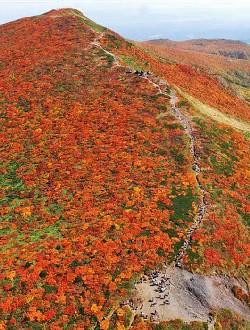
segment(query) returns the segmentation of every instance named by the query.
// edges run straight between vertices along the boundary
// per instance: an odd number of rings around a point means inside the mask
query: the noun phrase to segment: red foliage
[[[56,314],[54,310],[49,310],[44,313],[45,319],[45,321],[49,321],[54,317],[55,317]]]

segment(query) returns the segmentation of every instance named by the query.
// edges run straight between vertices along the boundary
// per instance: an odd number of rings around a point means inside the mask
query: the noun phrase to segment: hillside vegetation
[[[1,145],[0,179],[1,187],[1,218],[0,329],[168,329],[207,329],[207,323],[195,322],[185,325],[181,319],[158,324],[144,320],[122,302],[133,297],[135,281],[167,263],[172,265],[200,206],[201,196],[205,195],[207,206],[202,225],[194,234],[191,244],[183,258],[183,265],[186,269],[206,274],[216,272],[249,281],[248,269],[250,252],[249,237],[249,131],[217,121],[201,112],[189,101],[195,98],[224,115],[247,125],[250,117],[250,105],[234,95],[213,76],[185,64],[170,63],[107,29],[98,25],[74,9],[63,9],[5,24],[0,27],[1,55],[0,69]],[[219,310],[217,314],[215,329],[244,329],[247,321],[229,311]],[[171,110],[171,90],[176,85],[180,90],[178,107],[189,121],[192,128],[191,136]],[[198,181],[194,168],[194,158],[190,150],[190,136],[195,139],[201,170]],[[235,296],[246,304],[250,302],[248,291],[235,287]],[[150,79],[126,71],[130,69],[150,71]]]

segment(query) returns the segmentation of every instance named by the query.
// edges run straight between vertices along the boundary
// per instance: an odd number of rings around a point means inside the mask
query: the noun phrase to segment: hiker
[[[141,312],[140,315],[142,318],[146,318],[146,317],[145,313]]]
[[[157,303],[155,298],[154,298],[150,301],[152,302],[150,306],[151,307],[155,306]]]
[[[179,268],[183,267],[182,266],[182,264],[180,260],[178,260],[177,262],[176,260],[175,266]]]
[[[214,317],[212,313],[208,313],[208,322],[212,323],[211,322],[213,321]]]

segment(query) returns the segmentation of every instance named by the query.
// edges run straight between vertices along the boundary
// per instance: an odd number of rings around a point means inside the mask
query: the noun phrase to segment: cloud
[[[177,18],[162,20],[158,20],[157,23],[181,23],[198,22],[202,22],[212,20],[214,19],[211,17],[190,17],[188,18]]]
[[[155,39],[163,37],[163,35],[161,34],[154,34],[156,35],[151,35],[146,38],[152,39]]]

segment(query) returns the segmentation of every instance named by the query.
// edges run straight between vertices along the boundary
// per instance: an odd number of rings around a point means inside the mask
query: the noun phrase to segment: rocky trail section
[[[193,171],[194,169],[196,179],[200,194],[200,200],[197,213],[192,224],[187,233],[187,235],[183,245],[177,256],[176,255],[175,263],[178,267],[182,266],[183,261],[183,257],[185,254],[187,249],[190,245],[193,233],[200,227],[204,215],[206,210],[206,204],[207,204],[205,199],[206,193],[203,189],[200,182],[199,177],[200,171],[199,161],[199,157],[197,151],[194,134],[192,128],[188,119],[185,115],[184,116],[176,105],[178,100],[175,92],[171,90],[170,97],[171,97],[170,102],[172,106],[172,111],[176,117],[183,127],[186,133],[190,139],[190,152],[193,158]]]
[[[170,265],[165,264],[162,269],[153,271],[149,276],[143,275],[140,280],[135,282],[135,291],[133,299],[125,300],[121,305],[129,305],[133,313],[130,323],[132,325],[134,316],[139,315],[143,318],[155,322],[166,321],[176,319],[181,319],[185,322],[200,321],[208,323],[208,330],[214,329],[215,313],[216,309],[226,308],[230,309],[245,318],[250,320],[250,309],[234,296],[232,289],[234,285],[242,287],[238,280],[215,275],[211,276],[205,276],[192,273],[182,269],[183,258],[187,250],[191,243],[193,233],[201,226],[202,220],[206,210],[206,194],[201,185],[199,178],[200,171],[199,161],[194,134],[188,118],[183,114],[177,106],[178,100],[175,91],[171,90],[170,95],[166,88],[169,85],[164,80],[156,81],[147,75],[141,75],[141,79],[145,79],[157,89],[159,93],[170,96],[171,111],[183,127],[190,140],[190,152],[193,158],[193,164],[192,166],[200,194],[200,200],[197,213],[192,224],[188,230],[183,245],[177,255],[174,262]],[[100,48],[107,54],[113,57],[115,66],[121,66],[118,57],[101,46],[100,41],[104,35],[103,31],[94,40],[91,45]],[[243,288],[246,292],[248,288]]]

